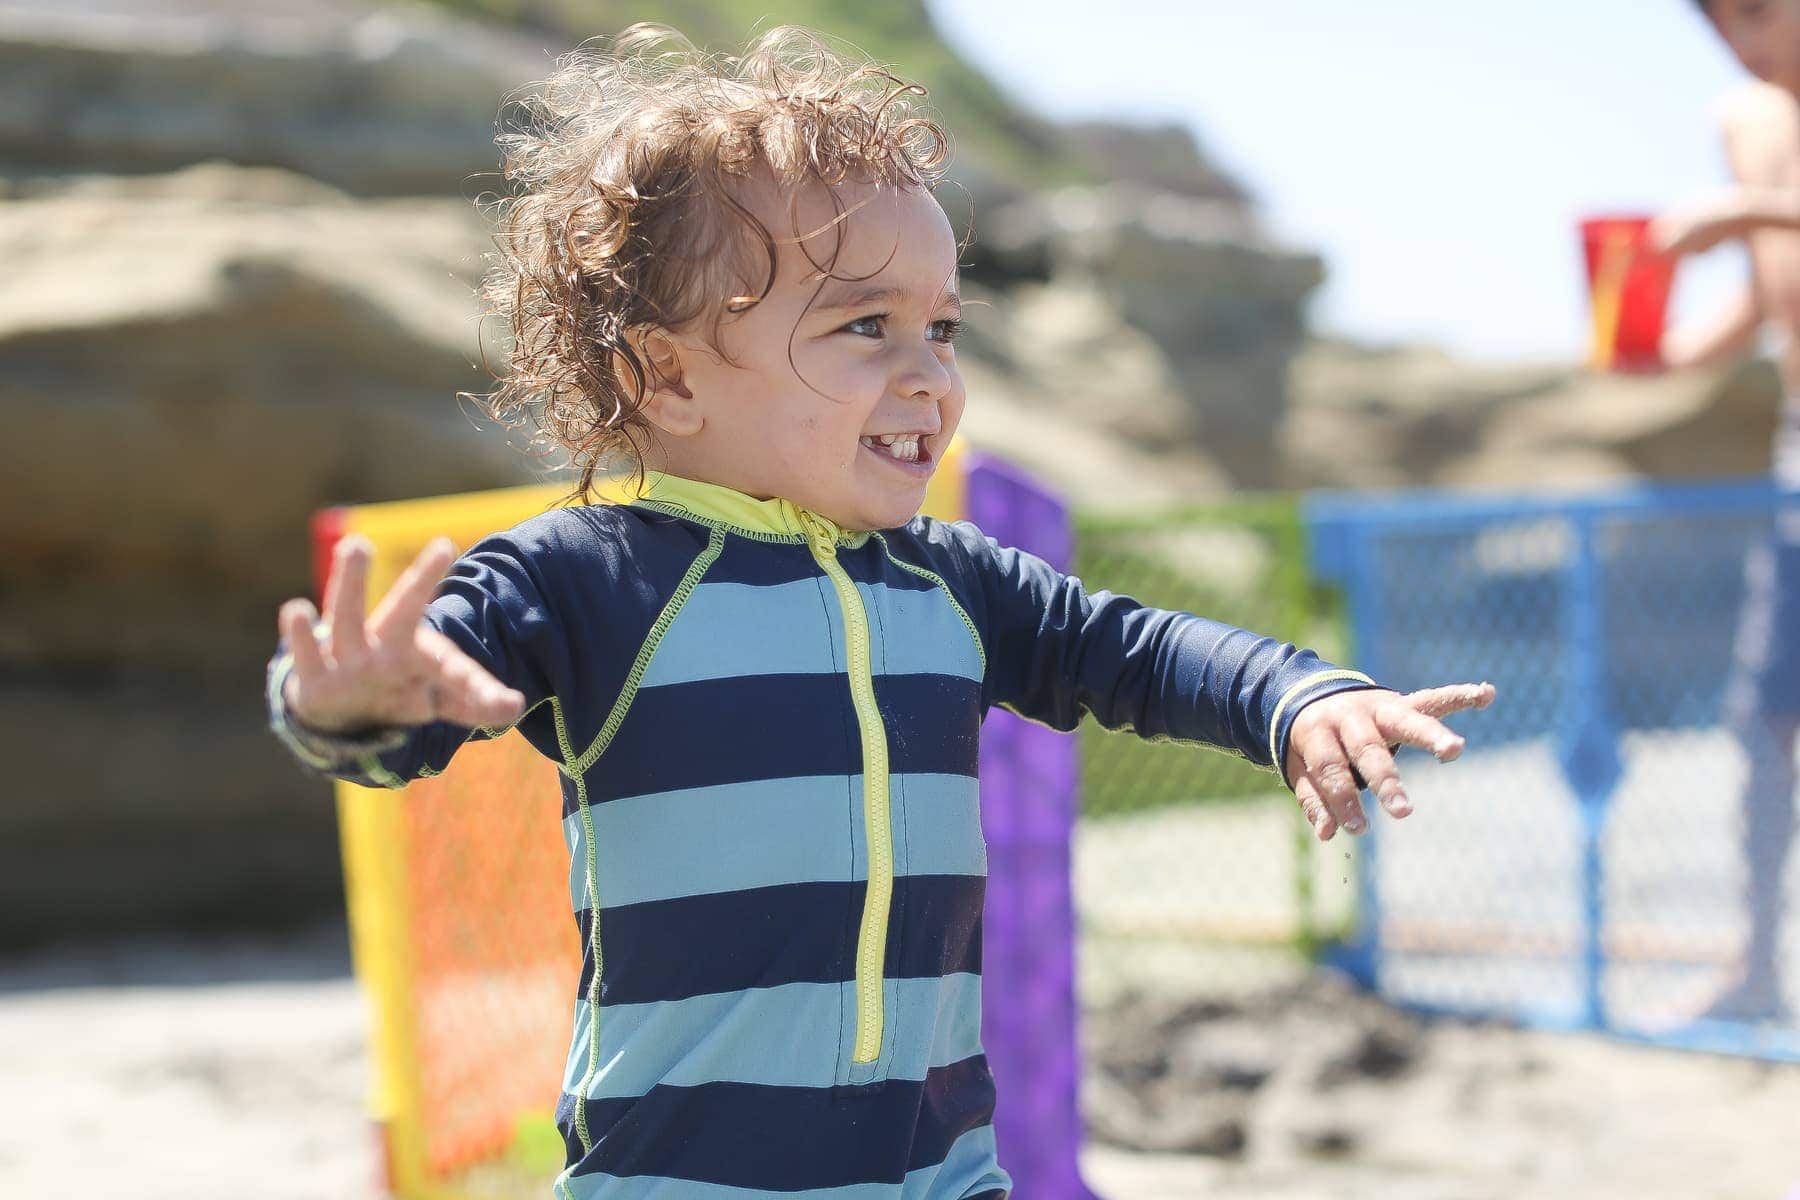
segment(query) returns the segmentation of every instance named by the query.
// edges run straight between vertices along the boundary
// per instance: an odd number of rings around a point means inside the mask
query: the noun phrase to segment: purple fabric
[[[981,748],[981,807],[990,870],[983,931],[983,1042],[997,1086],[995,1125],[999,1162],[1014,1176],[1014,1196],[1031,1200],[1093,1200],[1079,1173],[1077,1154],[1083,1135],[1079,1108],[1070,845],[1077,808],[1076,739],[994,708],[983,725]],[[967,469],[966,516],[996,541],[1033,552],[1066,572],[1074,544],[1066,508],[1045,488],[1011,466],[981,455],[972,455]]]

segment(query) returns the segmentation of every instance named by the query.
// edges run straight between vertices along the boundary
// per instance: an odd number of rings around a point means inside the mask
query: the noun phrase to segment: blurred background
[[[500,188],[492,139],[503,101],[581,39],[660,19],[719,49],[777,21],[813,25],[926,82],[957,140],[951,220],[976,231],[966,264],[968,440],[1024,466],[1067,498],[1077,517],[1079,572],[1103,584],[1344,651],[1351,640],[1338,596],[1299,573],[1301,493],[1434,485],[1498,494],[1765,473],[1780,384],[1763,357],[1687,374],[1624,376],[1584,368],[1589,319],[1575,222],[1597,211],[1657,211],[1725,181],[1712,110],[1739,71],[1689,2],[1535,0],[1484,11],[1420,0],[1074,4],[1073,0],[441,0],[0,0],[0,401],[10,428],[0,481],[0,737],[9,766],[0,811],[0,1045],[12,1063],[0,1102],[34,1118],[0,1131],[0,1192],[40,1196],[94,1148],[126,1135],[171,1195],[225,1195],[280,1161],[279,1196],[362,1195],[374,1170],[358,1112],[363,1038],[342,931],[344,896],[330,788],[290,761],[265,730],[260,690],[279,601],[310,590],[306,521],[316,508],[537,482],[543,472],[455,393],[487,387],[475,289],[488,243],[476,201]],[[1077,852],[1093,1174],[1121,1195],[1597,1195],[1778,1196],[1800,1181],[1800,1159],[1777,1144],[1800,1100],[1792,1066],[1553,1038],[1480,1023],[1430,1024],[1308,969],[1353,917],[1354,865],[1339,848],[1296,848],[1285,809],[1228,766],[1098,736],[1084,741],[1084,826]],[[1743,257],[1729,248],[1683,269],[1675,315],[1701,314],[1743,279]],[[1196,796],[1239,804],[1188,844],[1136,816],[1188,810]],[[1183,899],[1171,917],[1139,885],[1157,871]],[[1724,806],[1734,784],[1727,764],[1703,787]],[[1226,836],[1256,847],[1206,871]]]

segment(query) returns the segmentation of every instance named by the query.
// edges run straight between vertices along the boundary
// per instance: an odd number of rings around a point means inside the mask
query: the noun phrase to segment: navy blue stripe
[[[818,578],[823,572],[805,543],[786,544],[765,542],[731,535],[728,531],[720,557],[708,572],[707,579],[713,582],[728,582],[759,586],[776,586],[804,579]]]
[[[641,615],[646,629],[697,555],[707,546],[711,532],[703,526],[665,521],[660,516],[631,507],[605,504],[553,510],[558,520],[580,523],[584,530],[575,549],[576,580],[584,584],[590,571],[596,593],[612,599],[608,612],[619,606],[618,588],[629,587],[634,619]]]
[[[981,719],[979,680],[939,674],[876,675],[873,680],[877,704],[886,731],[890,774],[955,774],[978,778]]]
[[[837,674],[744,676],[640,689],[613,741],[589,773],[589,799],[592,804],[621,796],[808,775],[853,774],[860,771],[860,751],[845,735],[843,714],[851,708],[847,679]]]
[[[658,1086],[642,1097],[586,1101],[586,1124],[595,1145],[574,1172],[657,1176],[743,1188],[786,1191],[877,1183],[901,1184],[907,1172],[941,1164],[958,1136],[991,1123],[995,1087],[984,1055],[931,1071],[923,1082],[894,1080],[857,1088],[791,1088],[717,1082],[690,1088]],[[558,1107],[558,1122],[570,1143],[575,1099],[565,1093]]]
[[[920,591],[933,590],[936,586],[930,581],[894,565],[872,537],[865,545],[856,549],[840,549],[839,562],[852,581],[865,585],[879,583],[897,590]]]
[[[609,748],[588,772],[588,801],[598,803],[619,797],[768,779],[861,773],[861,748],[848,681],[843,674],[741,676],[640,689]],[[875,678],[876,697],[887,735],[891,773],[978,775],[979,685],[969,679],[936,675],[894,675]]]
[[[604,966],[601,1000],[606,1005],[680,1000],[699,995],[797,983],[841,982],[855,979],[855,952],[866,885],[865,881],[793,884],[619,906],[602,910],[600,930]],[[984,876],[918,875],[895,878],[888,923],[884,975],[890,978],[931,978],[959,972],[979,973]],[[592,961],[584,955],[579,994],[585,996],[591,979]],[[589,913],[577,914],[585,945]]]

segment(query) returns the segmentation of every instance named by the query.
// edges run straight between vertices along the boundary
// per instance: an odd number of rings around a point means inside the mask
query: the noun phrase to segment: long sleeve
[[[1196,615],[1152,608],[1108,591],[1089,593],[1079,578],[1060,573],[1035,555],[999,545],[968,523],[938,524],[930,536],[966,559],[988,661],[984,700],[1060,730],[1075,729],[1085,711],[1109,729],[1131,729],[1141,736],[1197,742],[1233,751],[1262,766],[1280,771],[1294,718],[1309,703],[1337,692],[1378,686],[1365,675],[1336,667],[1311,651]]]
[[[551,665],[568,660],[540,573],[542,562],[514,533],[495,534],[479,542],[455,562],[425,612],[425,619],[502,683],[523,693],[527,711],[520,723],[542,720],[539,707],[554,694]],[[369,786],[396,788],[417,777],[441,773],[459,747],[472,737],[496,737],[505,729],[479,730],[441,721],[410,727],[383,727],[330,735],[302,727],[287,710],[282,688],[294,662],[284,637],[268,666],[266,700],[271,730],[303,764],[317,772]]]

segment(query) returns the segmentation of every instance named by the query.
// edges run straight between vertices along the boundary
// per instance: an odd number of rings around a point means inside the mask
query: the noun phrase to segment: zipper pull
[[[824,518],[803,509],[799,513],[800,519],[808,534],[816,553],[827,556],[835,557],[836,549],[836,531]]]

